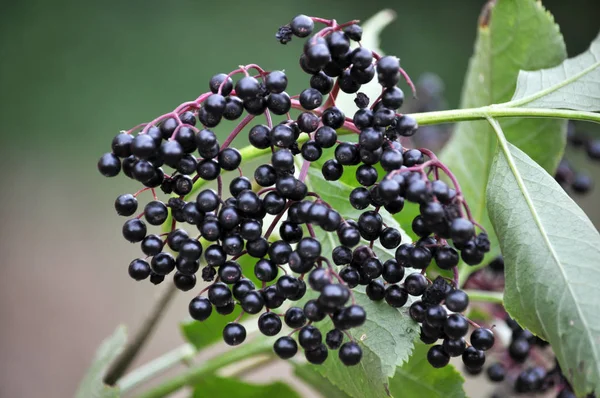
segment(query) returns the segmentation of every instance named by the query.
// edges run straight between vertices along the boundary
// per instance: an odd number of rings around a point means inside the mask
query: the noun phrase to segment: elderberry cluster
[[[477,322],[485,323],[494,327],[502,326],[506,338],[497,340],[487,353],[491,360],[491,364],[484,370],[489,381],[498,385],[499,390],[490,397],[497,398],[504,397],[509,394],[506,389],[512,390],[515,394],[547,394],[554,391],[556,398],[574,398],[575,395],[567,379],[563,373],[548,343],[522,327],[506,313],[502,305],[486,303],[478,303],[481,313],[489,314],[487,318]],[[500,292],[504,290],[504,261],[502,256],[497,256],[486,267],[477,271],[470,276],[465,284],[466,288],[488,291],[495,291]],[[468,374],[476,376],[483,373],[484,369],[480,366],[475,368],[465,362],[465,369]],[[473,337],[475,331],[488,329],[476,329],[471,336],[471,346],[476,347]],[[446,304],[449,309],[447,297]]]
[[[405,286],[411,295],[420,296],[420,300],[414,301],[409,310],[410,317],[421,324],[420,340],[426,344],[433,344],[442,339],[442,344],[431,345],[426,358],[433,367],[438,368],[446,366],[452,357],[462,356],[462,361],[469,370],[476,371],[482,368],[486,359],[485,352],[494,346],[495,338],[493,332],[489,329],[477,326],[471,333],[469,346],[465,338],[469,331],[469,320],[462,315],[469,303],[469,298],[463,290],[456,289],[440,276],[429,287],[424,276],[416,272],[405,279]]]
[[[112,151],[102,156],[97,165],[102,175],[112,178],[122,172],[143,186],[137,193],[120,195],[114,203],[118,215],[131,218],[124,223],[121,233],[127,241],[140,244],[143,255],[129,263],[129,276],[138,281],[148,279],[156,285],[172,274],[175,286],[184,292],[195,288],[198,274],[209,285],[190,301],[189,312],[194,320],[205,321],[215,312],[222,315],[232,314],[237,305],[242,310],[239,318],[225,326],[222,337],[228,345],[239,345],[248,337],[240,320],[244,314],[258,315],[258,328],[266,336],[278,336],[285,324],[292,332],[274,341],[274,352],[283,359],[294,357],[300,344],[309,363],[322,364],[333,349],[348,367],[360,363],[363,349],[347,330],[363,325],[368,314],[356,301],[352,290],[361,284],[372,301],[384,300],[395,309],[407,305],[410,296],[422,298],[410,307],[411,317],[422,324],[422,340],[444,338],[449,342],[431,349],[427,359],[436,367],[445,366],[450,355],[461,355],[471,369],[483,365],[483,351],[492,346],[494,337],[490,330],[478,328],[471,334],[471,347],[466,348],[467,319],[461,315],[469,299],[458,287],[456,267],[460,258],[469,265],[479,264],[491,246],[484,231],[471,219],[470,210],[452,173],[428,149],[407,149],[399,139],[412,136],[418,129],[416,119],[396,112],[403,105],[404,93],[397,85],[402,77],[413,86],[395,56],[381,56],[362,46],[352,48],[351,43],[360,41],[362,30],[355,20],[346,24],[300,15],[278,30],[277,39],[285,45],[294,36],[302,38],[312,35],[315,21],[327,26],[307,39],[299,64],[310,77],[309,86],[296,97],[286,93],[288,78],[283,71],[266,71],[254,63],[210,78],[208,92],[145,124],[120,133],[112,140]],[[335,181],[349,175],[358,184],[347,200],[361,214],[354,220],[339,213],[316,192],[311,192],[305,181],[312,162],[320,165],[324,180]],[[406,201],[419,205],[420,213],[410,225],[420,239],[414,243],[402,243],[401,231],[385,224],[383,213],[400,213]],[[249,172],[242,164],[243,153],[230,145],[247,126],[247,139],[254,151],[262,151],[270,159]],[[334,104],[339,90],[356,95],[357,112],[350,119]],[[431,283],[424,275],[433,260],[440,269],[456,271],[451,284],[441,276]],[[373,102],[358,90],[376,77],[383,90]],[[241,120],[221,142],[212,129],[223,122]],[[337,237],[339,244],[329,253],[324,252],[319,239],[327,233]],[[374,249],[375,243],[396,255],[382,263]],[[145,191],[153,195],[138,215],[138,196]],[[334,326],[324,334],[314,325],[328,317]],[[340,142],[340,132],[357,134],[358,142]],[[222,175],[226,172],[239,173],[225,186]],[[148,226],[163,226],[163,232],[149,233]],[[258,115],[265,115],[265,125],[252,122]],[[170,198],[161,201],[157,194],[158,188]],[[251,269],[242,267],[243,259],[251,259]],[[452,187],[441,180],[443,172],[452,182]],[[204,188],[205,182],[214,182],[216,189]],[[410,268],[420,271],[404,276]]]

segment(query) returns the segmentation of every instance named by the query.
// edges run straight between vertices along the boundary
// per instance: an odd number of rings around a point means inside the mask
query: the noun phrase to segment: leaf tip
[[[483,7],[479,17],[479,26],[480,28],[484,28],[488,27],[489,23],[490,23],[491,15],[493,9],[496,4],[497,0],[488,0]]]

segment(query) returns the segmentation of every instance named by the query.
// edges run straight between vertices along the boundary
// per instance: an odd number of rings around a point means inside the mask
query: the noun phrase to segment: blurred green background
[[[477,19],[484,0],[441,1],[332,0],[216,2],[183,0],[167,1],[150,0],[140,1],[27,0],[16,2],[0,0],[0,162],[3,172],[0,242],[3,275],[0,279],[0,397],[68,397],[73,393],[98,343],[121,322],[136,326],[156,292],[149,284],[134,284],[126,275],[126,266],[138,250],[120,239],[121,220],[114,214],[112,202],[118,194],[133,190],[124,177],[108,180],[96,173],[96,159],[110,148],[110,140],[119,130],[147,121],[206,91],[208,78],[215,73],[229,71],[243,63],[258,63],[266,69],[287,69],[292,93],[309,84],[296,66],[301,43],[297,40],[283,47],[273,38],[277,28],[299,12],[345,21],[356,18],[365,19],[384,8],[395,9],[399,18],[383,32],[382,49],[401,58],[404,68],[414,77],[430,71],[444,79],[449,108],[458,106],[461,84],[475,38]],[[599,30],[600,1],[596,0],[544,0],[545,6],[552,12],[563,33],[571,56],[585,50]],[[185,316],[190,294],[181,294],[140,361],[146,360],[180,343],[176,322]],[[598,202],[600,188],[579,201],[598,224]],[[577,153],[568,153],[577,165],[598,177],[600,168],[584,161]]]

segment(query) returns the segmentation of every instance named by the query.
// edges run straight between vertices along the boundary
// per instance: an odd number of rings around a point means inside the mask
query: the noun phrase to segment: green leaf
[[[93,361],[85,376],[81,382],[76,394],[76,398],[118,398],[120,395],[118,388],[105,385],[102,380],[107,369],[112,362],[122,351],[127,341],[126,327],[122,325],[116,329],[114,333],[103,341],[97,350]]]
[[[520,324],[551,344],[563,371],[572,384],[579,397],[593,391],[600,392],[600,318],[597,313],[600,300],[600,235],[586,215],[555,181],[552,177],[523,152],[506,141],[496,121],[490,120],[497,128],[500,144],[492,165],[487,193],[488,209],[504,255],[506,282],[504,301],[507,310]]]
[[[419,332],[419,326],[408,316],[408,305],[399,310],[389,306],[384,302],[374,302],[369,299],[361,288],[353,289],[356,302],[364,308],[367,314],[367,320],[363,326],[348,331],[356,340],[361,342],[363,357],[359,366],[345,367],[338,358],[331,358],[335,352],[331,352],[324,364],[316,367],[317,371],[350,396],[357,397],[384,397],[389,395],[388,380],[394,375],[397,366],[401,364],[408,358]],[[339,181],[325,181],[316,168],[310,168],[307,183],[311,191],[318,193],[323,199],[346,218],[357,218],[361,212],[351,207],[347,197],[353,188]],[[332,249],[338,245],[336,236],[332,233],[326,233],[317,227],[316,234],[321,243],[323,255],[330,258]],[[404,242],[410,242],[410,238],[404,233],[396,221],[383,209],[381,215],[387,225],[400,229]],[[377,241],[374,246],[374,250],[382,261],[393,258],[394,253],[384,248]],[[320,322],[317,326],[325,334],[333,328],[332,322],[329,320]],[[307,294],[307,299],[314,298]]]
[[[302,364],[294,363],[294,375],[310,386],[321,394],[321,396],[329,398],[346,398],[350,397],[334,385],[326,378],[322,376],[317,372],[315,371],[314,366],[307,364]]]
[[[495,4],[488,1],[488,8],[481,17],[474,54],[471,59],[463,90],[461,107],[466,108],[484,106],[509,101],[514,90],[519,69],[534,70],[558,65],[566,56],[565,46],[561,35],[552,17],[537,0],[498,0]],[[465,198],[471,208],[474,219],[483,225],[490,235],[492,250],[488,258],[498,254],[497,244],[486,209],[485,193],[489,172],[496,146],[496,141],[493,131],[485,121],[458,123],[454,135],[440,156],[441,160],[448,165],[459,181]],[[523,150],[546,170],[553,171],[561,159],[565,144],[566,122],[552,119],[506,119],[502,124],[508,140]]]
[[[517,82],[517,88],[509,105],[538,108],[552,108],[569,109],[585,111],[600,111],[600,33],[593,42],[587,51],[577,56],[566,60],[556,67],[537,71],[520,71]]]
[[[261,384],[247,383],[238,379],[214,376],[212,376],[204,379],[195,386],[192,398],[220,397],[253,398],[273,397],[300,398],[300,395],[287,384],[280,382],[275,382],[268,384]]]
[[[405,398],[419,398],[423,397],[432,398],[462,398],[466,397],[463,387],[464,380],[460,373],[451,365],[438,369],[433,368],[427,361],[427,352],[430,347],[420,343],[416,345],[409,361],[397,369],[396,374],[390,381],[390,390],[393,396]]]

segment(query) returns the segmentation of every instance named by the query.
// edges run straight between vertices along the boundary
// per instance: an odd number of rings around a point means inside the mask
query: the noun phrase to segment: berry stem
[[[454,266],[452,269],[453,273],[453,283],[455,288],[458,289],[460,288],[459,279],[459,275],[458,266]]]
[[[221,147],[221,149],[227,148],[240,132],[254,119],[254,115],[249,114],[240,122],[223,143]]]
[[[292,203],[288,202],[285,207],[273,220],[269,227],[265,233],[264,238],[268,239],[275,227],[279,221],[287,211],[289,207],[290,207]]]
[[[413,98],[417,99],[417,93],[416,88],[410,77],[406,71],[402,68],[399,68],[399,71],[402,76],[411,89],[413,96]]]

